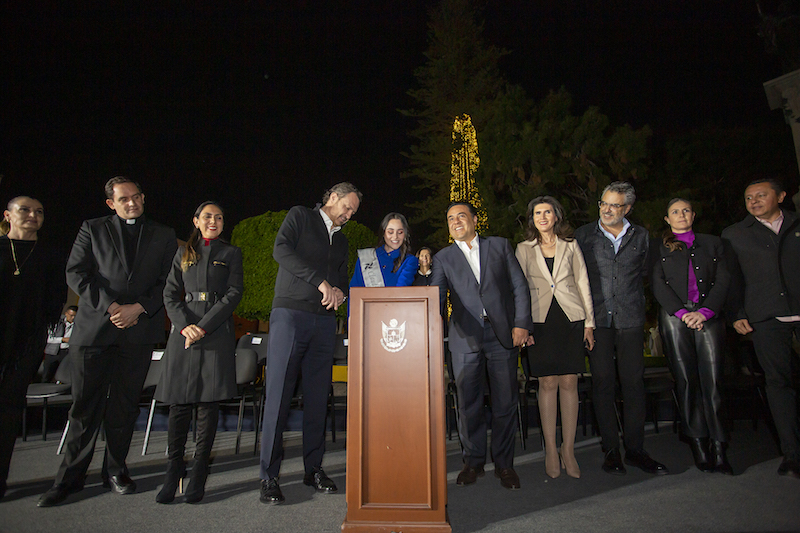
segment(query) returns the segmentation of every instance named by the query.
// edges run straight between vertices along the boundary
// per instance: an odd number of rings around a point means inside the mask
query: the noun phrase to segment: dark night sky
[[[126,174],[142,182],[148,215],[175,227],[185,239],[194,207],[206,198],[218,199],[227,209],[228,235],[235,222],[263,212],[316,203],[325,187],[349,179],[365,192],[365,202],[356,219],[374,229],[383,214],[391,210],[408,211],[409,183],[397,178],[408,167],[400,152],[409,148],[412,123],[395,110],[413,105],[405,91],[414,84],[413,70],[425,61],[428,0],[365,0],[240,2],[163,2],[155,9],[136,8],[137,2],[106,1],[101,8],[64,8],[61,2],[7,2],[0,13],[3,100],[0,164],[0,201],[21,193],[37,196],[45,203],[46,219],[43,233],[71,243],[81,220],[106,214],[101,186],[111,175]],[[756,32],[758,18],[754,1],[486,0],[484,39],[513,52],[500,63],[504,75],[537,99],[563,84],[575,97],[577,112],[596,104],[616,124],[651,125],[657,139],[704,125],[743,126],[783,119],[768,108],[761,83],[781,74],[776,60],[766,54]]]

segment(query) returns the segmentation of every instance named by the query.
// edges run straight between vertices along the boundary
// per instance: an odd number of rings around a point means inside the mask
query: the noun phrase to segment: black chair
[[[336,335],[331,387],[329,392],[328,405],[328,411],[331,421],[331,434],[332,442],[336,442],[336,408],[344,408],[346,411],[347,401],[347,366],[348,353],[347,334],[341,333]]]
[[[149,401],[149,411],[142,451],[142,456],[146,455],[149,442],[156,405],[157,401],[154,397],[156,387],[157,387],[161,378],[162,370],[162,359],[165,350],[155,350],[152,355],[149,369],[143,386],[141,403],[145,403]]]
[[[246,333],[237,341],[237,350],[242,349],[249,349],[255,351],[257,355],[257,361],[259,365],[265,365],[266,363],[268,348],[268,339],[269,335],[266,333]]]
[[[237,425],[237,435],[235,449],[235,453],[239,454],[240,448],[243,420],[246,400],[249,394],[253,403],[253,411],[255,438],[254,451],[254,455],[257,455],[258,449],[260,415],[258,405],[259,397],[258,390],[256,385],[259,374],[258,354],[255,350],[244,348],[237,348],[235,353],[236,365],[236,375],[237,385],[239,389],[239,407]]]
[[[56,383],[33,383],[29,385],[26,394],[26,402],[23,408],[23,412],[22,435],[23,441],[27,441],[27,409],[30,405],[30,401],[42,401],[42,440],[46,440],[47,426],[47,412],[49,403],[58,397],[64,403],[71,403],[71,387],[70,383],[71,379],[70,375],[72,366],[71,358],[68,354],[60,364],[54,377]]]

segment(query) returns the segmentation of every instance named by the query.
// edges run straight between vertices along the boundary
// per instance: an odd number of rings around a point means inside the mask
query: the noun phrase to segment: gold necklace
[[[13,241],[10,237],[9,239],[10,246],[11,248],[12,258],[15,265],[15,270],[13,273],[14,276],[18,276],[21,274],[20,269],[27,261],[30,257],[38,241],[34,241],[34,244],[30,251],[21,265],[18,263],[14,246]]]

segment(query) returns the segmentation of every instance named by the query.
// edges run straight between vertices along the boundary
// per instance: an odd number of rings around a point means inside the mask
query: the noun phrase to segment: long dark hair
[[[668,224],[662,235],[662,242],[667,249],[671,252],[682,250],[686,244],[676,239],[669,225]],[[678,202],[686,202],[693,211],[692,203],[688,200],[677,197],[670,200],[667,206],[666,212],[668,215],[670,207]]]
[[[199,228],[195,227],[187,241],[185,249],[181,259],[181,270],[186,272],[190,266],[196,264],[200,253],[197,250],[197,243],[199,242],[201,235]],[[212,205],[218,207],[224,216],[224,210],[216,201],[206,201],[199,205],[194,214],[192,220],[199,217],[205,207]]]
[[[404,240],[399,249],[400,253],[394,262],[392,272],[396,272],[402,264],[411,248],[411,237],[408,223],[406,217],[400,213],[392,212],[384,217],[380,224],[380,234],[378,246],[385,246],[385,232],[388,225],[391,220],[399,220],[402,224],[405,236]]]
[[[568,242],[572,240],[573,231],[571,227],[565,220],[565,215],[563,207],[558,200],[550,196],[544,195],[535,198],[529,202],[527,210],[525,236],[526,240],[536,240],[540,243],[541,235],[533,220],[533,212],[535,207],[540,204],[548,204],[552,207],[556,220],[553,230],[556,237]]]

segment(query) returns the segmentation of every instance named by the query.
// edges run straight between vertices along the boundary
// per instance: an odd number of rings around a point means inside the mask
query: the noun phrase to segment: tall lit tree
[[[407,92],[416,100],[416,107],[402,112],[416,119],[418,125],[411,133],[415,143],[406,154],[413,167],[407,176],[415,179],[414,187],[419,190],[419,201],[411,205],[416,211],[411,223],[427,226],[429,234],[421,241],[437,247],[447,245],[448,233],[442,222],[444,211],[449,202],[453,144],[452,136],[454,119],[468,113],[478,131],[488,119],[492,103],[505,84],[499,74],[498,61],[506,52],[484,43],[481,37],[483,27],[477,21],[477,10],[471,0],[444,0],[430,12],[429,33],[429,47],[425,54],[427,62],[415,71],[418,87]]]

